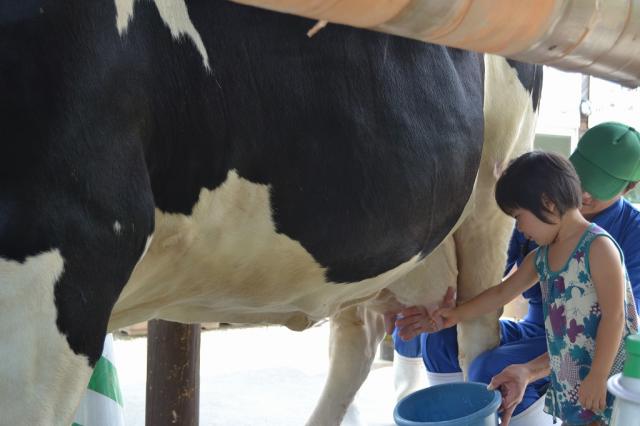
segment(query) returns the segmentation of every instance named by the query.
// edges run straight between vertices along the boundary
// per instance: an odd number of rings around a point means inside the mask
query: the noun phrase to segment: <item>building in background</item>
[[[619,121],[640,130],[640,89],[629,89],[607,81],[591,77],[585,78],[581,74],[564,72],[545,66],[539,118],[533,148],[557,152],[568,156],[576,146],[581,133],[581,123],[585,129],[607,121]],[[640,203],[640,188],[636,188],[626,196],[631,202]]]

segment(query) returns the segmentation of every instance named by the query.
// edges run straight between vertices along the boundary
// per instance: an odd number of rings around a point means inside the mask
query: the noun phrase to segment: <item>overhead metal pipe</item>
[[[640,86],[640,0],[233,0],[241,3],[320,20],[370,29],[403,36],[427,42],[500,55],[526,62],[545,64],[559,69],[593,75],[631,87]]]

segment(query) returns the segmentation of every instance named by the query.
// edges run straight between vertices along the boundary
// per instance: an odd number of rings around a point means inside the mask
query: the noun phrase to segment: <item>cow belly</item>
[[[302,329],[342,308],[367,300],[396,279],[409,271],[417,264],[418,255],[382,274],[356,283],[336,284],[327,281],[324,268],[296,241],[276,231],[272,218],[268,185],[250,183],[231,170],[224,184],[212,191],[202,190],[191,215],[156,213],[156,230],[147,253],[138,265],[116,304],[112,313],[109,328],[114,329],[152,318],[160,318],[183,322],[223,321],[228,322],[263,322],[284,324],[294,329]]]

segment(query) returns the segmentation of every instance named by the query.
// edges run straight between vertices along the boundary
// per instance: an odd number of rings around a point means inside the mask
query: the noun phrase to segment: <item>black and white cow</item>
[[[6,424],[67,425],[101,351],[105,331],[154,317],[185,322],[219,321],[280,323],[298,331],[325,317],[335,315],[335,356],[348,358],[343,366],[360,381],[371,360],[353,348],[373,347],[382,332],[379,312],[422,300],[411,283],[422,279],[401,279],[438,246],[449,246],[450,232],[461,219],[474,187],[493,178],[493,169],[530,142],[536,97],[527,92],[539,82],[535,67],[519,64],[516,71],[500,58],[485,62],[480,55],[333,24],[309,40],[310,20],[258,10],[219,0],[0,0],[0,416]],[[355,389],[340,390],[331,380],[310,423],[338,424]],[[485,72],[504,114],[482,114],[494,99],[485,90]],[[361,318],[369,315],[374,332],[366,331]],[[489,174],[478,174],[485,135],[483,161]],[[341,353],[341,339],[353,343]],[[368,300],[369,308],[355,307]]]

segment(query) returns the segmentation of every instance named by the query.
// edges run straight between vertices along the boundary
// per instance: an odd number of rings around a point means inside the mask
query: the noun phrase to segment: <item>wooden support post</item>
[[[146,410],[146,417],[145,421],[147,426],[198,426],[199,420],[199,386],[200,324],[183,324],[159,320],[153,320],[148,322],[147,365]]]

